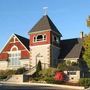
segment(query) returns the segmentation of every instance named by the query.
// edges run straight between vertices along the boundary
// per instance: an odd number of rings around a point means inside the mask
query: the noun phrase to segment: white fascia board
[[[13,33],[9,38],[6,43],[2,48],[0,52],[1,53],[6,46],[14,35]]]
[[[80,58],[78,58],[64,58],[64,60],[76,60]]]
[[[19,41],[25,48],[29,53],[31,52],[25,47],[25,46],[18,38],[15,34],[14,35]]]
[[[23,44],[18,38],[15,34],[12,34],[9,38],[4,46],[1,50],[0,53],[2,52],[5,47],[9,42],[14,35],[25,48],[30,54],[29,50],[24,46],[26,45],[23,45]]]

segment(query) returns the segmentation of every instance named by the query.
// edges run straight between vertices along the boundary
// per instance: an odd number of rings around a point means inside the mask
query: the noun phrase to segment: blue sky
[[[63,39],[70,38],[74,38],[79,37],[80,33],[80,31],[84,31],[85,33],[89,33],[90,31],[90,30],[86,25],[86,20],[88,16],[89,14],[90,16],[90,0],[0,0],[0,49],[2,48],[7,41],[10,36],[14,33],[15,33],[19,34],[28,38],[28,32],[33,26],[43,15],[44,14],[43,7],[47,6],[48,8],[48,14],[49,16],[55,24],[59,30],[62,34],[63,35]]]

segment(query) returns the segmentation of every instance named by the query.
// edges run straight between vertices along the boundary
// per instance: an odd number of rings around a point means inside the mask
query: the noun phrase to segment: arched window
[[[18,49],[18,47],[14,45],[11,49],[9,53],[9,61],[10,59],[9,64],[11,66],[15,66],[15,67],[20,65],[20,60],[19,60],[21,57],[21,53]]]
[[[11,49],[10,51],[18,51],[18,47],[14,45]]]
[[[38,35],[36,36],[35,36],[33,41],[35,42],[44,41],[46,40],[46,35]]]
[[[37,37],[37,41],[42,41],[43,39],[43,35],[38,35]]]

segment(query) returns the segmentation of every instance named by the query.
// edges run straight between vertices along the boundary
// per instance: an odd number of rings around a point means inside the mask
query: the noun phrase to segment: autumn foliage
[[[63,81],[64,79],[64,73],[62,72],[56,72],[54,79],[59,81]]]
[[[88,68],[90,68],[90,34],[89,34],[85,36],[83,42],[84,51],[83,54],[83,58],[87,64]]]

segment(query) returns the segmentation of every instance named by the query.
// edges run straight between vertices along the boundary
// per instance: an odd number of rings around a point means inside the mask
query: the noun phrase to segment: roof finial
[[[44,15],[47,15],[47,11],[48,7],[43,7],[44,13]]]

